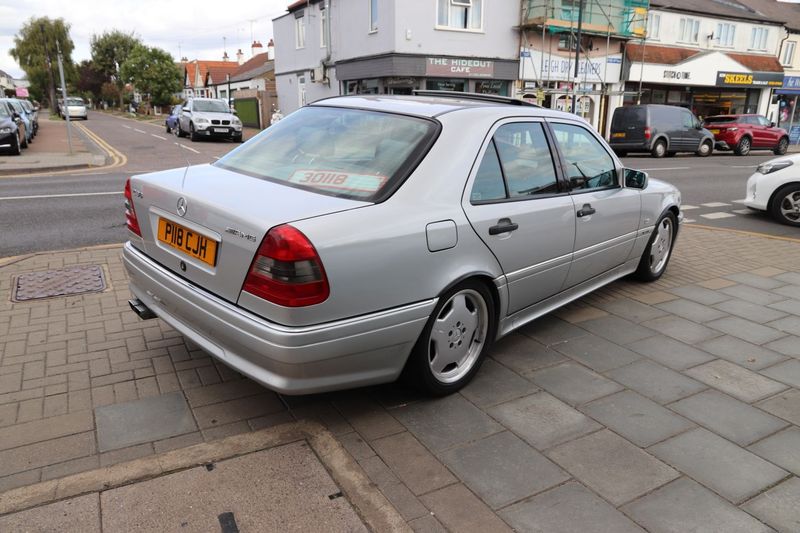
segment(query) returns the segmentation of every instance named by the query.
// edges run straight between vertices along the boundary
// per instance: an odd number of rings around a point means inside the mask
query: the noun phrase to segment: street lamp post
[[[73,152],[71,138],[71,125],[68,107],[66,86],[63,67],[62,57],[58,40],[56,40],[57,54],[58,65],[60,77],[62,92],[63,103],[65,111],[64,114],[67,124],[67,137],[70,156]]]
[[[230,78],[230,74],[226,74],[227,86],[227,96],[229,108],[231,107],[231,95]]]

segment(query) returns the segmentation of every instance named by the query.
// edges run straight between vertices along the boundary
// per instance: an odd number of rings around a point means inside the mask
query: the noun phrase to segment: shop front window
[[[483,94],[491,94],[504,96],[508,96],[508,81],[496,80],[490,81],[475,81],[475,92]]]
[[[452,79],[428,79],[426,82],[426,89],[431,90],[438,90],[451,91],[466,92],[466,80]]]

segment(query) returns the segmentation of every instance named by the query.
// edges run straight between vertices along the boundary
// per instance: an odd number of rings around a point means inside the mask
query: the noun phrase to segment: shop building
[[[409,94],[416,89],[463,91],[514,96],[519,67],[519,3],[488,0],[423,0],[411,2],[397,2],[393,0],[305,0],[289,5],[287,14],[273,20],[276,51],[276,81],[282,112],[287,113],[317,99],[342,94]]]
[[[618,105],[655,103],[687,107],[700,117],[721,114],[756,113],[778,120],[778,105],[775,93],[783,85],[784,69],[777,57],[785,34],[782,23],[737,2],[728,0],[694,0],[690,2],[670,2],[656,0],[651,2],[646,39],[642,41],[631,41],[626,46],[623,72],[624,90]]]

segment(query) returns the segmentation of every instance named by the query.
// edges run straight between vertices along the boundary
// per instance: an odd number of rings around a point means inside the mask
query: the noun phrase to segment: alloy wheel
[[[781,216],[788,221],[795,224],[800,223],[800,190],[792,191],[785,195],[781,201],[779,207]]]
[[[650,246],[650,269],[652,274],[657,275],[664,269],[668,261],[671,249],[673,236],[673,220],[669,217],[664,217],[659,224],[655,237]]]
[[[482,295],[473,289],[464,289],[453,294],[441,309],[435,320],[429,337],[428,350],[428,362],[431,372],[437,381],[447,384],[456,382],[468,374],[478,360],[486,341],[489,322],[489,312],[488,307]]]

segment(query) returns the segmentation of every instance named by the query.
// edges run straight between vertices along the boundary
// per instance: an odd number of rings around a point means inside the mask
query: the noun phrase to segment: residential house
[[[224,60],[220,61],[198,60],[194,60],[183,63],[184,83],[183,98],[199,97],[216,98],[217,95],[213,85],[226,79],[226,77],[234,72],[239,66],[238,62]]]
[[[4,71],[0,70],[0,97],[5,96],[5,90],[13,90],[16,86],[12,77]]]

